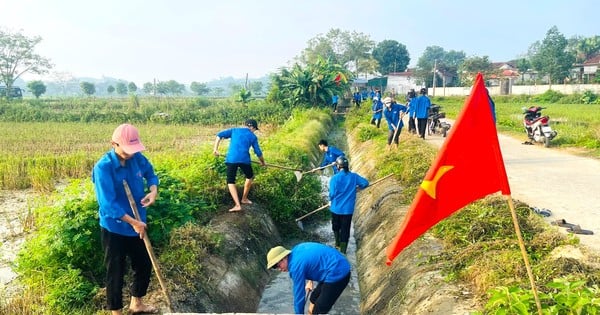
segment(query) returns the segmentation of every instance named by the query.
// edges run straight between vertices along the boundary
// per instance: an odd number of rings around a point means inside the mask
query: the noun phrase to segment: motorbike
[[[446,138],[448,130],[452,127],[450,123],[439,120],[445,117],[445,112],[441,112],[441,106],[434,104],[429,108],[427,130],[428,130],[428,135],[437,134],[441,135]]]
[[[543,143],[545,147],[549,147],[552,139],[556,137],[557,133],[550,127],[549,122],[550,117],[546,115],[542,116],[542,111],[545,107],[536,106],[532,106],[528,108],[524,107],[522,108],[524,116],[523,121],[524,125],[529,141],[525,142],[527,144],[533,144],[533,142]]]

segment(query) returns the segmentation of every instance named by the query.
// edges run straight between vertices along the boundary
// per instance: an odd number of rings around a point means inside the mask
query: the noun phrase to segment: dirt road
[[[558,149],[545,148],[541,145],[522,145],[526,138],[518,139],[503,135],[498,136],[510,186],[512,197],[528,204],[532,207],[545,208],[551,210],[552,216],[545,218],[549,225],[552,221],[563,219],[570,223],[577,224],[583,229],[592,231],[594,235],[578,235],[582,243],[600,253],[600,160],[576,156]],[[433,135],[426,138],[426,142],[440,147],[445,138]],[[559,228],[562,232],[567,233],[565,228]]]

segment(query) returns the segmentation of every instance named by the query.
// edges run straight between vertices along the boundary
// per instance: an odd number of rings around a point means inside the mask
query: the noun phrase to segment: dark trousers
[[[351,274],[352,273],[348,272],[347,276],[337,282],[329,283],[320,282],[314,290],[310,296],[310,300],[314,305],[313,309],[312,314],[326,314],[330,311],[332,307],[344,290],[349,282]]]
[[[396,144],[400,143],[399,142],[399,138],[402,128],[401,128],[396,132],[393,130],[388,130],[388,134],[387,143],[389,146],[392,142],[392,141]]]
[[[380,126],[381,118],[375,118],[373,117],[370,122],[371,124],[376,126],[378,129]]]
[[[417,119],[413,117],[409,117],[408,120],[408,132],[415,134],[416,132],[416,128],[415,119]]]
[[[418,128],[419,136],[424,139],[425,139],[425,134],[427,127],[428,119],[426,118],[417,118]]]
[[[332,229],[334,232],[334,234],[339,233],[339,237],[340,237],[339,241],[341,242],[348,243],[349,238],[350,234],[350,230],[352,219],[352,215],[341,215],[332,213]]]
[[[122,291],[124,280],[124,276],[127,270],[126,257],[130,257],[133,273],[133,281],[130,287],[130,295],[136,297],[142,297],[146,295],[150,280],[152,265],[143,241],[137,236],[133,237],[125,236],[110,232],[102,227],[101,232],[101,239],[105,254],[104,259],[106,267],[106,284],[107,304],[108,310],[119,310],[123,308]]]

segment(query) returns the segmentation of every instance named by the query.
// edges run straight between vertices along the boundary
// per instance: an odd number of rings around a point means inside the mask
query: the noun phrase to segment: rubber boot
[[[340,235],[339,231],[334,231],[335,241],[335,248],[339,249],[340,245]]]
[[[340,244],[339,248],[340,252],[344,254],[345,256],[347,249],[348,243],[346,242],[340,242]]]

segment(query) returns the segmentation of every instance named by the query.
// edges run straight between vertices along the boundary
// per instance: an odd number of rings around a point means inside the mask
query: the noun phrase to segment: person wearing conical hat
[[[345,256],[332,247],[318,243],[306,242],[294,246],[290,251],[281,245],[271,248],[267,254],[267,268],[288,272],[293,284],[294,308],[296,314],[304,314],[304,308],[307,296],[310,292],[310,299],[309,314],[327,314],[349,283],[351,272],[351,265]],[[318,285],[313,289],[313,281],[317,281]]]

